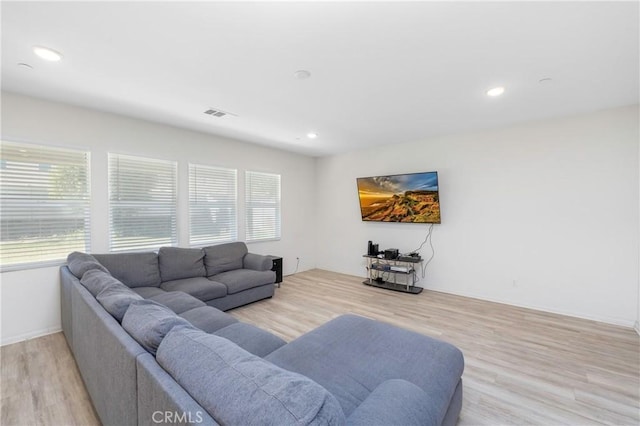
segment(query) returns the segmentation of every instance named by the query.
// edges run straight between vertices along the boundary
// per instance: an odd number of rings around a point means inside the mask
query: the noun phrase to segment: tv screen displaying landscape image
[[[424,223],[441,223],[438,186],[438,177],[437,172],[418,173],[384,176],[357,178],[357,183],[362,220],[365,221]]]

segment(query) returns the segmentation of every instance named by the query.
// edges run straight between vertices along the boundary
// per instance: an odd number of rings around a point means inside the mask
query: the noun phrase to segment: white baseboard
[[[40,337],[47,335],[56,333],[62,331],[61,327],[54,327],[35,331],[15,336],[11,336],[7,337],[3,336],[0,341],[0,346],[3,346],[24,341],[27,340]]]

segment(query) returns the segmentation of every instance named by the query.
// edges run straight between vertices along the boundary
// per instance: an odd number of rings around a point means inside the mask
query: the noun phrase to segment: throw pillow
[[[102,290],[96,297],[97,300],[104,308],[108,312],[119,322],[121,322],[130,304],[135,301],[140,300],[145,300],[140,296],[122,283],[118,283],[109,286]]]
[[[194,328],[187,320],[178,316],[168,308],[160,304],[150,300],[133,301],[125,314],[122,323],[123,328],[142,346],[150,353],[155,355],[158,347],[168,332],[174,327],[179,326]]]
[[[95,269],[103,271],[108,273],[108,270],[101,264],[91,255],[86,253],[79,252],[75,251],[68,255],[67,260],[67,265],[70,270],[78,279],[82,278],[87,271]]]
[[[106,288],[113,285],[123,285],[121,282],[112,276],[107,272],[97,269],[92,269],[85,272],[80,280],[81,284],[95,297],[102,291]]]
[[[320,385],[305,376],[283,369],[248,352],[226,339],[197,330],[180,328],[175,328],[165,336],[158,349],[156,358],[159,364],[220,424],[254,425],[259,424],[288,425],[345,425],[345,416],[336,398]]]

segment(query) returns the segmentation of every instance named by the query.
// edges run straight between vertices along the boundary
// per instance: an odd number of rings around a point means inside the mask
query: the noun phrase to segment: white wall
[[[636,321],[634,327],[637,333],[640,335],[640,276],[639,274],[638,285],[638,299],[637,314]],[[640,165],[640,138],[638,138],[638,161]],[[640,191],[640,171],[639,169],[638,180],[638,186]],[[639,250],[639,257],[638,262],[640,265],[640,247]],[[640,211],[639,210],[638,220],[640,224]],[[640,204],[640,193],[639,191],[639,195],[638,199]],[[639,247],[640,245],[640,235],[639,237]],[[639,233],[640,231],[640,225],[639,227]],[[639,209],[640,210],[640,206]]]
[[[88,148],[92,153],[92,252],[107,252],[107,151],[177,160],[180,168],[181,202],[179,211],[180,243],[186,247],[186,164],[190,161],[237,168],[241,178],[245,169],[282,173],[283,222],[282,241],[250,244],[250,251],[283,255],[285,275],[294,271],[296,256],[301,258],[299,271],[317,267],[364,277],[363,257],[368,239],[406,252],[419,246],[426,233],[425,225],[366,223],[360,221],[355,178],[360,176],[438,170],[440,179],[443,223],[436,226],[433,238],[437,253],[422,284],[431,289],[509,303],[630,326],[640,319],[640,280],[639,275],[640,203],[638,107],[629,107],[569,118],[530,123],[497,130],[438,138],[407,144],[386,146],[316,160],[312,158],[171,127],[2,92],[2,138],[71,147]],[[60,330],[58,267],[0,273],[1,345]]]
[[[496,130],[443,137],[412,143],[391,145],[319,159],[317,164],[318,248],[318,267],[365,277],[365,263],[362,257],[369,239],[380,244],[380,249],[394,247],[405,253],[418,247],[426,235],[426,225],[361,222],[355,177],[427,171],[439,171],[442,224],[435,225],[433,237],[436,253],[421,284],[426,288],[629,326],[637,319],[639,252],[638,110],[636,106],[568,118],[534,122]],[[422,249],[422,257],[428,257],[430,251]]]
[[[9,93],[2,93],[2,140],[13,140],[87,149],[91,151],[92,217],[92,252],[108,252],[107,152],[113,152],[179,161],[179,196],[178,227],[180,246],[188,246],[187,195],[187,163],[192,162],[238,168],[238,180],[239,210],[243,207],[245,169],[282,174],[282,237],[280,241],[249,244],[249,250],[256,253],[281,255],[284,259],[284,274],[292,273],[296,265],[296,256],[300,258],[300,271],[315,267],[315,202],[313,190],[315,179],[315,162],[313,158],[237,141],[86,109],[31,98]],[[59,282],[57,267],[1,273],[1,343],[5,344],[54,331],[60,329]],[[244,224],[240,220],[239,233],[241,240],[244,233]]]

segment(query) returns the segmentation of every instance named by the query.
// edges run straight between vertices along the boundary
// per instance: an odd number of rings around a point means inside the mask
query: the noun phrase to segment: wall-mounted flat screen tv
[[[437,172],[418,173],[357,178],[357,183],[361,212],[362,221],[400,222],[417,223],[441,223]]]

